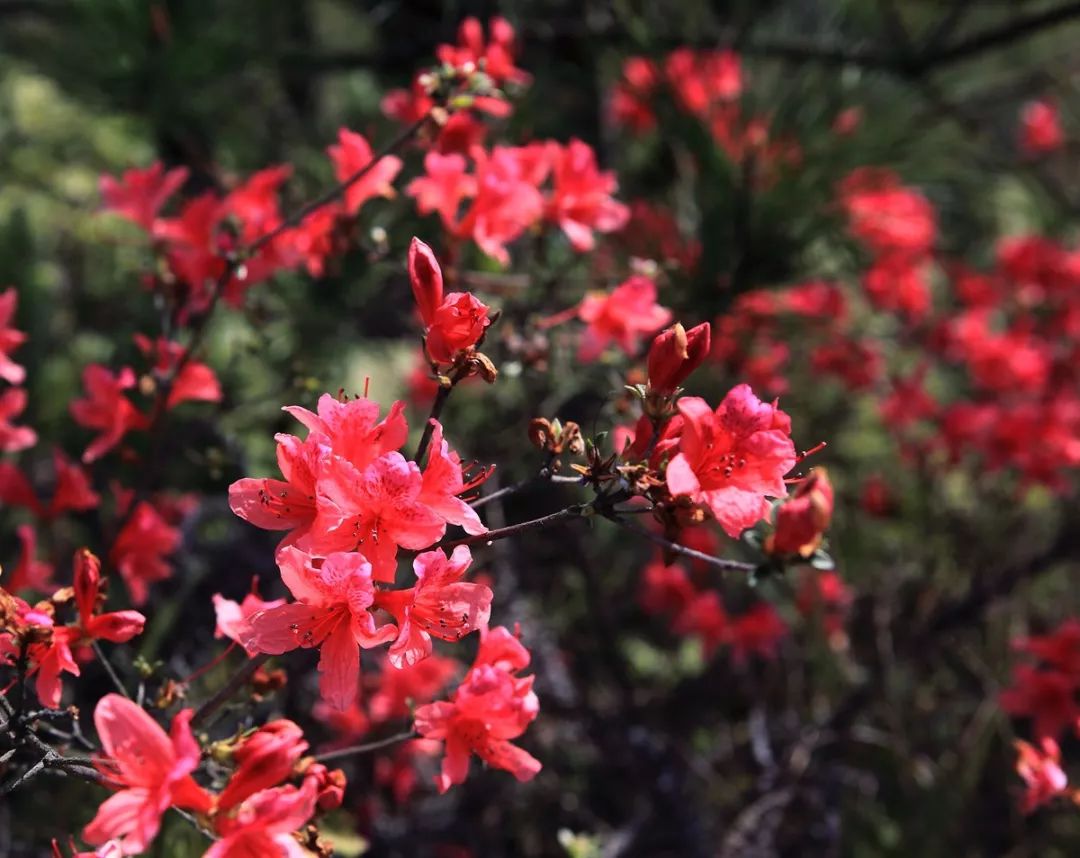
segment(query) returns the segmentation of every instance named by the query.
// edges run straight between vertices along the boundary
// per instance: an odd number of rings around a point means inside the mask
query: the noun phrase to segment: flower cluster
[[[25,661],[26,676],[36,675],[36,691],[42,704],[52,709],[59,706],[62,691],[61,674],[80,675],[79,661],[86,661],[93,657],[92,644],[100,640],[121,644],[142,633],[146,617],[134,610],[103,612],[104,592],[99,559],[86,549],[80,549],[74,556],[73,587],[56,590],[50,599],[31,605],[5,588],[0,588],[0,659],[9,664]],[[75,602],[75,617],[66,624],[57,623],[57,613],[71,602]]]
[[[1000,693],[999,700],[1002,709],[1010,715],[1029,719],[1037,745],[1017,740],[1017,771],[1026,782],[1027,789],[1022,805],[1025,812],[1030,812],[1058,797],[1072,798],[1080,804],[1080,794],[1068,787],[1068,780],[1062,768],[1058,742],[1065,729],[1080,732],[1080,706],[1077,702],[1077,693],[1080,689],[1080,620],[1073,618],[1065,621],[1049,634],[1016,639],[1013,648],[1034,658],[1037,664],[1026,663],[1015,666],[1010,686]]]
[[[165,169],[161,163],[125,172],[119,179],[104,176],[100,185],[105,208],[140,227],[152,240],[155,253],[162,259],[164,272],[150,287],[171,297],[176,316],[181,321],[206,312],[220,296],[231,306],[241,307],[246,291],[280,271],[304,269],[313,277],[323,275],[329,258],[342,249],[348,226],[368,200],[393,195],[392,182],[402,167],[401,159],[391,155],[376,159],[366,138],[344,127],[338,133],[338,143],[327,148],[335,177],[347,187],[343,199],[317,208],[295,225],[287,224],[280,210],[278,194],[293,170],[288,164],[266,168],[239,182],[223,195],[208,191],[181,202],[174,217],[160,214],[187,179],[186,168]]]
[[[231,742],[215,743],[209,754],[218,767],[228,764],[232,768],[220,791],[212,792],[199,785],[191,775],[200,767],[202,752],[190,728],[194,712],[186,708],[175,715],[168,735],[142,707],[114,693],[101,698],[93,715],[104,753],[94,762],[115,793],[99,807],[96,817],[83,829],[83,838],[92,845],[113,844],[123,855],[144,853],[158,834],[163,814],[171,807],[191,812],[216,842],[204,853],[205,858],[225,858],[236,855],[276,855],[311,854],[300,847],[313,839],[310,831],[301,831],[318,811],[340,807],[345,785],[344,774],[303,755],[308,746],[299,727],[289,720],[275,720]]]
[[[678,107],[701,122],[710,133],[716,145],[733,161],[740,163],[754,163],[756,184],[769,184],[781,169],[797,167],[802,159],[801,148],[795,141],[773,135],[768,116],[758,113],[746,114],[740,102],[747,82],[740,57],[731,50],[699,50],[679,48],[667,55],[661,63],[645,57],[630,57],[624,63],[621,77],[613,89],[610,101],[611,114],[617,123],[637,133],[647,133],[657,126],[655,102],[671,93]]]
[[[509,263],[508,244],[542,223],[551,223],[560,228],[576,251],[591,251],[595,243],[594,233],[618,232],[628,221],[629,210],[611,197],[618,187],[614,174],[599,170],[593,149],[578,139],[563,145],[553,141],[540,141],[517,147],[495,146],[489,150],[475,145],[465,153],[428,152],[424,161],[425,174],[411,181],[405,191],[414,198],[420,214],[437,214],[448,235],[458,240],[471,240],[486,254],[504,265]]]

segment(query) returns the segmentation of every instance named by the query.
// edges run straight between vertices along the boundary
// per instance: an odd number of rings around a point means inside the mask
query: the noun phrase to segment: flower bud
[[[792,496],[777,508],[774,531],[766,542],[766,550],[771,554],[809,556],[817,549],[831,520],[834,499],[832,487],[824,468],[817,468],[799,484]]]
[[[443,302],[443,279],[440,266],[431,248],[414,236],[408,250],[408,268],[411,285],[425,327],[430,327],[434,322],[436,312]]]
[[[655,393],[670,394],[701,364],[710,351],[711,331],[709,323],[705,322],[687,332],[679,322],[667,329],[655,338],[649,352],[647,364],[650,390]]]

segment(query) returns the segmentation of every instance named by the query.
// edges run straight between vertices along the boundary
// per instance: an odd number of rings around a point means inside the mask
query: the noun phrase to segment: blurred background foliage
[[[117,0],[0,0],[0,282],[17,285],[30,399],[26,422],[74,455],[87,440],[66,413],[87,362],[136,363],[132,333],[156,331],[157,311],[139,279],[153,259],[137,230],[99,211],[97,176],[160,159],[193,172],[185,192],[224,187],[269,164],[292,163],[286,211],[333,182],[324,150],[342,124],[381,142],[395,132],[378,108],[386,89],[407,84],[466,15],[503,14],[515,25],[533,83],[497,135],[511,141],[584,138],[618,174],[621,198],[667,204],[703,254],[695,270],[664,270],[661,301],[687,323],[717,317],[744,291],[817,278],[858,279],[860,254],[845,237],[835,202],[835,184],[856,165],[889,165],[928,196],[939,213],[941,250],[986,265],[999,235],[1030,231],[1074,239],[1080,188],[1075,156],[1037,164],[1016,157],[1020,105],[1033,96],[1056,98],[1067,128],[1077,128],[1080,4],[1029,0],[851,0],[420,2]],[[367,829],[372,855],[494,856],[967,855],[1066,856],[1080,851],[1080,817],[1069,807],[1023,819],[1017,811],[1010,724],[993,702],[1008,674],[1010,637],[1080,610],[1075,555],[1044,557],[1038,580],[984,595],[979,582],[1041,557],[1060,527],[1075,526],[1076,504],[1037,490],[1021,494],[1007,477],[922,472],[903,465],[870,397],[859,398],[802,370],[784,397],[801,448],[828,440],[821,458],[839,489],[830,550],[857,595],[846,649],[836,652],[811,625],[796,623],[777,660],[736,665],[672,634],[637,606],[638,578],[651,550],[602,525],[548,532],[498,546],[483,558],[496,583],[496,622],[519,622],[535,654],[542,713],[528,741],[546,769],[533,785],[513,785],[502,772],[478,776],[444,799],[428,793],[403,809],[381,804]],[[439,228],[403,195],[365,207],[353,249],[321,280],[285,274],[251,291],[244,311],[217,313],[205,349],[226,390],[223,406],[191,405],[171,424],[166,485],[207,496],[140,647],[183,676],[212,652],[210,593],[243,594],[252,574],[270,571],[274,538],[231,519],[225,487],[238,476],[272,473],[275,431],[292,431],[279,407],[342,388],[388,402],[402,393],[418,347],[403,259],[412,234],[437,243]],[[632,138],[610,123],[606,97],[628,55],[659,57],[681,45],[734,48],[749,75],[743,104],[803,148],[800,163],[764,188],[753,186],[694,119],[661,103],[658,133]],[[527,477],[539,463],[524,441],[528,417],[559,415],[593,434],[618,422],[624,360],[577,366],[571,343],[555,332],[547,370],[505,361],[496,386],[467,385],[454,394],[444,421],[464,457],[499,463],[501,484]],[[591,267],[554,236],[516,246],[512,271],[530,276],[492,292],[507,325],[570,306],[589,288],[622,280],[633,245]],[[82,787],[57,782],[55,792],[20,797],[0,809],[6,854],[20,855],[91,815]],[[550,485],[517,496],[491,513],[511,522],[544,513],[574,498],[574,489]],[[891,518],[869,520],[857,500],[868,475],[883,474],[897,505]],[[199,839],[183,823],[171,824],[156,855],[193,855]],[[737,380],[711,364],[690,385],[714,402]],[[758,587],[792,619],[791,581],[767,580]],[[864,114],[859,134],[841,138],[831,131],[838,113],[854,106]],[[62,546],[93,538],[93,517],[53,537]],[[302,707],[311,683],[298,670],[287,704]],[[877,319],[873,331],[883,346],[899,345],[896,327]],[[362,763],[353,777],[359,803],[372,772]],[[465,266],[486,274],[498,268],[475,251]],[[736,603],[749,584],[730,580],[719,584]],[[398,187],[421,169],[413,152]],[[16,543],[5,526],[0,542],[7,556]],[[26,465],[48,468],[45,448]]]

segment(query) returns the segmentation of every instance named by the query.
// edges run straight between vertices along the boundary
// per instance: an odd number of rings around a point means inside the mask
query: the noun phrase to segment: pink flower
[[[82,457],[83,462],[89,463],[99,458],[117,445],[129,430],[145,428],[148,424],[147,420],[124,395],[124,391],[135,385],[135,376],[131,369],[125,368],[117,375],[99,364],[91,364],[84,369],[82,379],[86,396],[71,403],[70,410],[75,421],[81,426],[97,430],[100,434],[87,448]]]
[[[618,286],[609,294],[595,292],[586,295],[578,309],[578,316],[588,326],[583,333],[578,353],[579,361],[590,362],[597,359],[613,341],[626,355],[633,355],[639,350],[641,338],[655,333],[671,321],[672,311],[656,303],[657,289],[653,281],[641,275],[634,275]]]
[[[766,516],[770,507],[767,497],[783,497],[788,495],[783,476],[794,466],[796,459],[788,416],[776,406],[761,402],[747,385],[739,385],[730,391],[715,412],[699,397],[687,397],[679,400],[678,407],[684,421],[678,452],[668,464],[666,474],[668,489],[674,496],[685,495],[709,508],[728,535],[734,537]]]
[[[300,787],[282,786],[262,790],[236,806],[229,809],[229,813],[215,820],[215,830],[219,837],[204,854],[204,858],[271,858],[276,855],[285,858],[303,858],[311,853],[300,846],[293,833],[304,826],[315,813],[318,795],[316,783],[306,780]]]
[[[317,483],[317,516],[309,536],[313,549],[321,552],[360,550],[369,556],[377,582],[393,582],[395,570],[397,549],[420,550],[433,545],[445,532],[445,519],[420,500],[424,480],[416,463],[408,461],[397,451],[381,456],[361,471],[346,460],[336,456],[325,463]]]
[[[473,666],[450,700],[428,704],[417,708],[415,716],[415,728],[423,737],[445,741],[445,756],[435,784],[443,794],[454,784],[463,783],[468,773],[470,754],[475,754],[490,766],[511,772],[520,781],[530,780],[542,769],[539,761],[509,741],[521,735],[538,714],[539,703],[532,689],[533,677],[519,677],[514,675],[529,663],[529,654],[507,629],[498,627],[485,635]]]
[[[460,457],[452,450],[444,439],[442,425],[437,421],[432,421],[434,428],[429,445],[427,462],[422,478],[419,502],[440,517],[447,523],[460,526],[470,535],[478,535],[486,531],[475,510],[459,496],[469,488],[464,482]]]
[[[20,385],[25,380],[25,371],[23,367],[12,360],[9,355],[26,341],[27,335],[13,327],[12,323],[17,305],[18,295],[14,288],[9,288],[0,294],[0,378],[13,385]]]
[[[559,225],[566,235],[574,249],[583,252],[591,250],[595,244],[593,231],[604,233],[615,232],[624,227],[629,218],[629,210],[625,205],[614,200],[611,195],[617,190],[617,181],[613,173],[597,170],[595,151],[581,140],[573,139],[564,147],[551,143],[552,172],[554,186],[547,208],[547,216]]]
[[[315,488],[316,472],[326,449],[317,436],[311,436],[305,442],[292,435],[279,434],[277,438],[277,462],[284,480],[269,478],[243,478],[229,486],[229,504],[235,515],[262,529],[291,531],[284,542],[293,542],[306,534],[315,517]]]
[[[1067,794],[1067,777],[1061,766],[1060,746],[1052,738],[1044,737],[1038,747],[1020,740],[1013,742],[1018,754],[1016,765],[1016,771],[1025,782],[1026,790],[1022,803],[1022,812],[1028,814],[1057,797]]]
[[[0,452],[17,452],[35,445],[37,441],[37,434],[33,429],[25,426],[16,426],[11,421],[25,410],[27,402],[27,394],[24,388],[9,388],[0,393]]]
[[[348,214],[355,215],[367,200],[377,197],[390,197],[394,195],[393,181],[402,167],[402,159],[389,155],[384,157],[363,177],[349,186],[345,194],[345,208]],[[345,182],[370,164],[373,155],[371,147],[363,136],[346,128],[340,128],[338,134],[338,144],[329,146],[327,150],[334,166],[335,178],[340,182]]]
[[[165,170],[160,161],[144,169],[131,169],[124,172],[120,180],[107,175],[100,176],[99,186],[105,208],[137,224],[149,232],[153,227],[157,214],[167,201],[186,181],[188,170],[183,167]]]
[[[96,764],[118,791],[101,805],[96,816],[83,830],[83,837],[89,844],[98,845],[117,838],[124,854],[137,854],[146,850],[157,835],[162,815],[171,806],[201,812],[209,811],[211,799],[190,776],[199,764],[200,751],[189,726],[194,711],[183,710],[174,717],[170,736],[139,706],[117,694],[108,694],[98,702],[94,715],[94,721],[105,754]]]
[[[242,645],[243,640],[250,636],[251,630],[249,621],[251,617],[262,611],[281,606],[286,603],[284,599],[270,600],[262,600],[254,590],[246,595],[240,603],[225,598],[217,592],[212,597],[216,620],[214,636],[218,638],[225,637]],[[250,658],[258,652],[255,650],[246,650]]]
[[[324,558],[313,557],[292,546],[286,546],[279,551],[278,560],[283,580],[297,601],[257,613],[249,619],[249,632],[240,643],[250,651],[278,654],[298,648],[320,648],[320,691],[326,702],[340,710],[346,709],[355,699],[359,686],[359,647],[370,648],[386,642],[395,636],[396,628],[390,624],[378,629],[369,610],[374,600],[370,563],[359,553],[333,553]]]
[[[449,559],[438,549],[418,555],[412,564],[418,581],[414,587],[402,590],[382,590],[376,595],[375,604],[391,613],[399,625],[397,636],[389,651],[390,664],[397,668],[414,665],[432,654],[432,637],[450,641],[456,641],[486,624],[490,615],[492,592],[486,585],[461,581],[473,558],[468,546],[457,546]]]
[[[490,154],[477,146],[471,153],[476,163],[477,194],[473,202],[458,228],[458,235],[471,237],[484,253],[506,266],[509,262],[509,253],[505,247],[541,219],[544,208],[544,198],[538,189],[548,170],[546,150],[542,143],[531,147],[494,147]]]

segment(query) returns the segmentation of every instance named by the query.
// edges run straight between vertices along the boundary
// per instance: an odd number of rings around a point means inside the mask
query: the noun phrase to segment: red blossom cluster
[[[226,858],[243,855],[308,855],[295,834],[320,810],[330,810],[340,806],[345,785],[344,774],[303,755],[308,746],[299,727],[289,720],[275,720],[229,743],[218,743],[211,751],[216,762],[232,764],[228,779],[216,795],[199,785],[192,776],[200,764],[202,751],[191,730],[193,709],[177,712],[168,735],[143,708],[118,694],[103,696],[93,715],[104,753],[94,762],[115,793],[99,807],[96,817],[82,830],[86,842],[100,846],[112,844],[124,855],[144,853],[157,836],[163,815],[170,807],[192,812],[202,827],[216,837],[204,858]]]
[[[1064,797],[1080,804],[1080,791],[1069,788],[1067,776],[1061,766],[1061,756],[1058,742],[1066,729],[1080,733],[1080,704],[1076,701],[1080,687],[1080,619],[1067,619],[1049,634],[1016,639],[1013,643],[1014,649],[1033,658],[1036,663],[1025,663],[1014,666],[1011,685],[999,694],[999,704],[1011,716],[1029,719],[1037,744],[1017,740],[1017,772],[1025,781],[1027,788],[1022,804],[1023,812],[1028,813],[1057,798]]]
[[[5,588],[0,588],[0,661],[12,665],[25,662],[24,671],[28,677],[36,675],[36,692],[44,706],[55,708],[59,705],[62,689],[61,674],[80,675],[79,662],[93,659],[92,643],[99,640],[122,643],[142,633],[146,618],[136,610],[101,612],[105,600],[99,559],[86,549],[80,549],[74,556],[73,587],[56,590],[51,598],[32,605]],[[72,602],[75,607],[75,617],[66,624],[57,623],[57,613]]]
[[[740,102],[746,83],[740,56],[730,50],[697,50],[679,47],[659,62],[643,57],[631,57],[625,61],[621,77],[611,94],[611,112],[615,122],[637,133],[649,132],[657,125],[657,101],[672,96],[679,108],[698,119],[708,130],[717,146],[733,161],[743,164],[753,163],[756,183],[769,183],[782,168],[798,167],[802,159],[801,147],[793,140],[772,135],[768,116],[761,114],[746,114]]]
[[[303,269],[316,278],[324,273],[328,259],[343,249],[350,223],[369,199],[393,196],[392,182],[402,167],[401,159],[391,155],[373,161],[374,155],[365,137],[344,127],[339,130],[338,143],[327,148],[335,177],[343,183],[352,178],[341,201],[333,201],[311,212],[296,225],[286,224],[279,205],[279,191],[293,170],[288,164],[262,169],[224,194],[208,191],[180,202],[174,217],[160,214],[188,178],[186,168],[165,169],[159,162],[147,168],[127,170],[121,178],[103,177],[100,185],[105,208],[139,226],[152,240],[154,252],[163,260],[165,273],[149,285],[171,297],[174,312],[180,322],[206,312],[220,296],[229,306],[240,307],[248,289],[280,271]],[[159,361],[175,360],[175,346],[159,343]],[[240,265],[231,259],[241,254]]]
[[[423,214],[438,214],[449,239],[471,240],[486,254],[504,265],[509,263],[507,245],[535,227],[549,222],[561,229],[575,250],[588,251],[595,247],[594,233],[615,233],[626,224],[629,214],[628,208],[611,197],[618,187],[614,174],[599,170],[593,149],[581,140],[571,140],[566,146],[553,141],[538,141],[522,146],[471,147],[467,153],[442,154],[432,150],[424,158],[425,174],[411,181],[405,191],[416,200],[417,210]],[[550,190],[544,188],[550,178]]]

